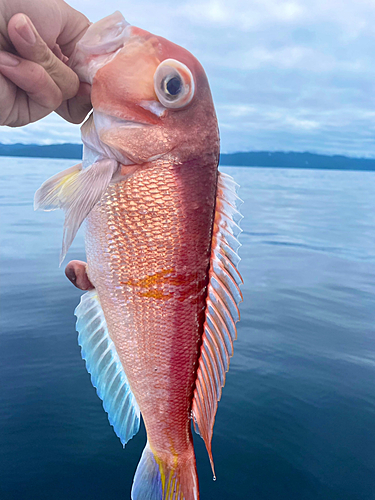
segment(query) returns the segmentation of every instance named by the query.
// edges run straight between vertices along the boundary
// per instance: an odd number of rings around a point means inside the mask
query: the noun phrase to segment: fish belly
[[[192,163],[177,165],[159,161],[136,172],[131,178],[110,186],[100,202],[89,215],[86,228],[86,246],[89,277],[97,290],[111,336],[144,419],[151,448],[163,459],[183,454],[191,444],[190,413],[202,338],[217,180],[217,164]]]

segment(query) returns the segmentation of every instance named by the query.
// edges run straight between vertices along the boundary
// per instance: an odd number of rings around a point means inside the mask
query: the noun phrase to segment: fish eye
[[[195,86],[193,76],[191,72],[187,66],[174,59],[168,59],[159,64],[154,75],[154,88],[157,96],[161,104],[167,108],[176,109],[180,109],[188,105],[194,96]]]
[[[181,92],[182,88],[182,82],[180,77],[174,76],[171,78],[167,78],[163,81],[165,88],[165,93],[166,93],[172,96],[176,96],[177,95]]]

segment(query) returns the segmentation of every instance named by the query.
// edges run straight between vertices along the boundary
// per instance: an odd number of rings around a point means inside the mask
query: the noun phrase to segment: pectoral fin
[[[62,248],[60,258],[60,266],[80,226],[89,213],[105,192],[114,174],[118,168],[118,163],[112,159],[103,159],[94,163],[86,169],[82,169],[82,164],[77,165],[57,174],[46,181],[38,190],[35,195],[34,204],[34,209],[53,210],[60,208],[65,211],[65,219]]]

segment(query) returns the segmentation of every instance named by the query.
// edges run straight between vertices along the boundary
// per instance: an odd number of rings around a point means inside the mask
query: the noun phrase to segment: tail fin
[[[147,441],[147,443],[135,474],[131,495],[133,500],[199,500],[199,494],[198,481],[194,453],[191,460],[180,465],[178,458],[175,466],[171,466],[155,458]]]

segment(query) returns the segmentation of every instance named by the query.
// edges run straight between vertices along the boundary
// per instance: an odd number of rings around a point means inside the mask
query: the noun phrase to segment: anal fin
[[[231,177],[219,172],[209,276],[209,280],[203,338],[192,407],[193,421],[195,430],[204,440],[210,460],[214,476],[215,476],[211,447],[211,443],[216,412],[229,366],[229,360],[233,353],[233,341],[237,338],[236,323],[240,319],[238,305],[242,300],[242,294],[239,288],[242,279],[237,269],[240,259],[237,252],[240,245],[237,238],[242,231],[238,225],[242,217],[237,208],[242,202],[236,194],[237,185]]]
[[[131,390],[125,373],[114,344],[109,335],[104,315],[96,291],[94,290],[86,293],[81,297],[81,301],[74,312],[77,317],[76,329],[79,333],[78,342],[82,349],[82,357],[86,362],[86,367],[91,376],[92,383],[97,390],[98,396],[102,399],[104,409],[108,414],[108,418],[123,446],[138,432],[140,423],[140,411],[135,398]]]

